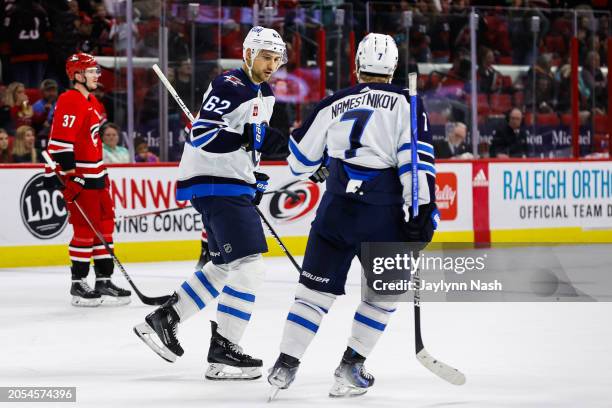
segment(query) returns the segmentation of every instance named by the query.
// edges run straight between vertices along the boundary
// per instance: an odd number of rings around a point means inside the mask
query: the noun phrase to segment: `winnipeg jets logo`
[[[240,79],[233,75],[225,75],[224,77],[226,82],[230,82],[231,83],[235,86],[244,86],[244,84]]]
[[[256,104],[254,104],[253,108],[253,112],[252,116],[258,116],[258,105]]]

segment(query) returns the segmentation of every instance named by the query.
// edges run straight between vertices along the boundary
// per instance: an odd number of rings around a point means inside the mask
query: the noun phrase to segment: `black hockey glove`
[[[263,195],[268,185],[269,176],[267,174],[259,172],[254,172],[256,180],[256,192],[254,197],[251,202],[255,205],[259,205],[263,197]]]
[[[440,220],[440,214],[435,203],[430,203],[419,206],[419,213],[417,217],[412,217],[411,209],[409,209],[410,219],[408,222],[404,222],[404,231],[409,242],[416,242],[426,244],[431,242],[435,230],[436,230]]]
[[[316,183],[321,183],[325,181],[329,175],[330,174],[328,169],[324,163],[322,163],[320,167],[310,176],[309,177],[310,180]]]

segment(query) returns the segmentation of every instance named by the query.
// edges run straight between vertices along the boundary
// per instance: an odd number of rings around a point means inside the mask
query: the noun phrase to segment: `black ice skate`
[[[173,306],[178,300],[178,295],[174,292],[168,301],[146,317],[144,322],[134,327],[134,332],[156,353],[165,360],[169,362],[175,362],[177,357],[182,356],[184,352],[176,336],[178,323],[180,319],[176,311]]]
[[[287,389],[294,380],[300,363],[298,359],[283,353],[281,353],[275,363],[273,367],[269,370],[268,381],[272,386],[272,389],[269,396],[269,402],[273,400],[281,389]]]
[[[353,397],[362,395],[366,393],[368,388],[374,384],[374,377],[366,371],[364,364],[365,358],[349,347],[347,347],[340,364],[335,371],[334,376],[335,382],[328,395],[335,398],[344,397]]]
[[[78,280],[72,280],[70,292],[72,299],[71,303],[73,306],[86,307],[95,307],[99,306],[102,302],[102,298],[99,292],[91,288],[88,284],[85,278]]]
[[[217,331],[217,322],[211,321],[212,336],[207,360],[210,364],[206,372],[205,377],[210,380],[253,380],[261,377],[262,360],[253,358],[243,352],[241,347],[231,342],[222,336]]]
[[[102,305],[107,306],[117,306],[126,305],[130,303],[131,299],[131,291],[117,287],[111,280],[110,278],[96,278],[95,290],[99,292],[102,297]]]

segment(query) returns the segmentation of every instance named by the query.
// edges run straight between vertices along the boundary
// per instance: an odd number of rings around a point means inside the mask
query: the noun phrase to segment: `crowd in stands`
[[[509,118],[520,114],[520,132],[531,131],[535,125],[567,125],[571,119],[570,40],[573,35],[573,12],[578,9],[577,30],[581,70],[579,76],[579,108],[581,125],[592,125],[594,134],[608,134],[608,83],[602,67],[608,61],[609,14],[592,11],[606,6],[607,1],[601,0],[569,9],[570,4],[560,1],[509,0],[492,7],[490,2],[473,0],[405,1],[370,1],[371,30],[394,35],[400,51],[400,61],[409,60],[409,72],[417,69],[417,63],[448,63],[449,68],[439,68],[419,76],[420,91],[427,98],[431,124],[444,126],[447,143],[442,149],[462,158],[472,149],[460,147],[469,142],[471,124],[470,103],[471,92],[469,14],[472,6],[480,7],[477,34],[478,126],[495,119],[499,125],[494,133],[497,137],[485,154],[500,157],[501,135],[508,134]],[[116,0],[0,0],[0,162],[40,162],[39,151],[45,148],[58,95],[70,86],[65,73],[65,59],[80,50],[100,56],[125,55],[128,37],[132,35],[136,56],[158,56],[159,4],[142,0],[134,0],[134,24],[128,27],[125,16],[125,2]],[[193,112],[212,78],[221,72],[216,58],[242,59],[242,39],[249,27],[242,7],[251,5],[252,1],[224,0],[224,23],[219,27],[215,24],[198,24],[192,42],[190,21],[184,12],[169,5],[168,26],[169,79]],[[134,156],[130,156],[123,138],[126,121],[125,70],[103,69],[100,86],[94,93],[105,107],[108,123],[103,129],[105,161],[114,163],[158,161],[151,139],[143,136],[159,126],[158,100],[160,92],[158,79],[147,68],[139,68],[134,76],[136,134],[133,143]],[[316,58],[316,46],[297,35],[297,24],[306,24],[294,10],[299,1],[280,0],[281,31],[288,44],[289,62],[274,79],[278,98],[272,125],[286,133],[300,123],[296,110],[309,105],[291,100],[291,83],[286,78],[299,72],[303,81],[308,76],[302,66],[306,59]],[[336,1],[351,4],[355,14],[353,24],[358,41],[365,30],[365,1]],[[185,119],[171,100],[168,105],[171,129],[182,129]],[[413,10],[412,24],[407,34],[402,24],[402,12],[406,10]],[[532,18],[536,15],[540,22],[533,51]],[[520,74],[511,76],[499,66],[510,65],[521,68]],[[397,81],[403,82],[405,64],[400,64],[396,73]],[[196,56],[197,65],[191,59],[192,51]],[[330,42],[328,52],[336,52]],[[299,47],[301,55],[292,52]]]

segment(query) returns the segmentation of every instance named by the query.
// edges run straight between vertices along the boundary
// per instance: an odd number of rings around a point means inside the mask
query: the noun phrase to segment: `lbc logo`
[[[40,239],[50,239],[60,234],[66,226],[68,214],[61,192],[58,190],[46,190],[44,183],[45,177],[43,173],[40,173],[31,178],[25,185],[21,195],[20,204],[22,219],[27,229],[36,237]]]

